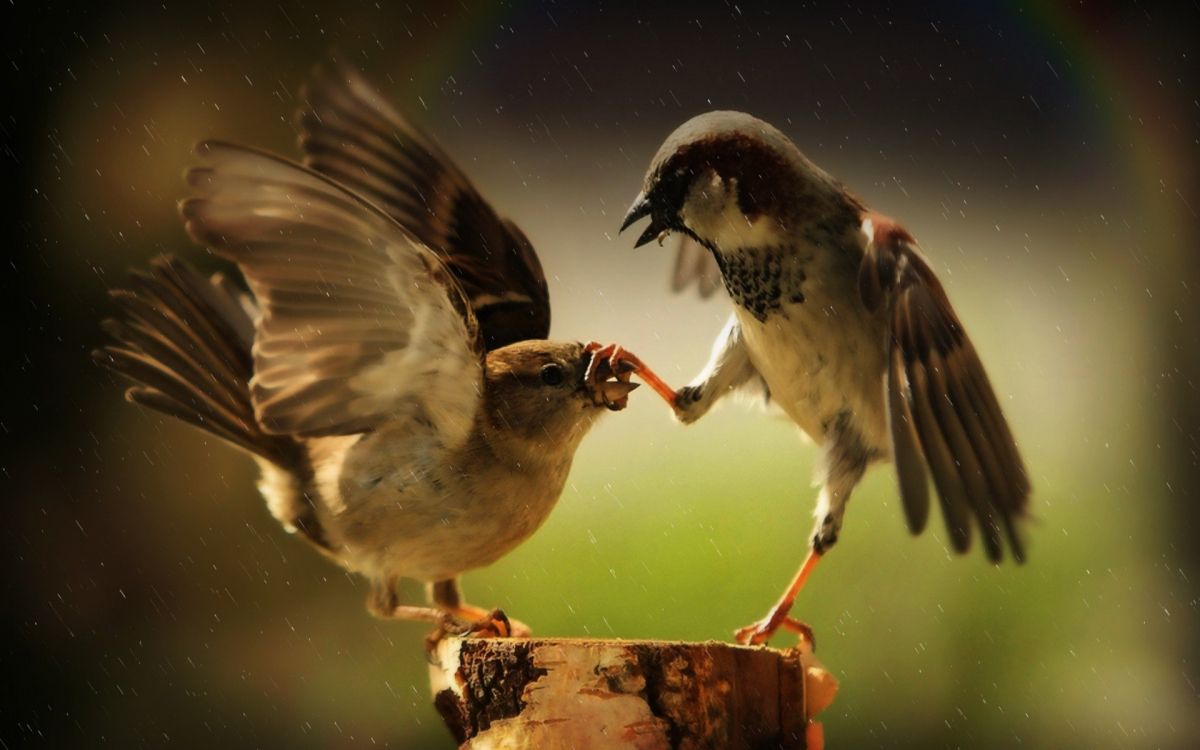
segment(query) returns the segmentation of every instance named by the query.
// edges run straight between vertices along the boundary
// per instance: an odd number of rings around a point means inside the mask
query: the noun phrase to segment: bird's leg
[[[792,605],[819,561],[837,542],[844,516],[845,508],[853,489],[861,478],[874,453],[865,448],[847,413],[837,418],[827,436],[827,451],[824,457],[824,476],[816,510],[816,522],[808,554],[791,583],[764,619],[735,631],[735,639],[744,645],[756,645],[765,642],[781,627],[797,632],[815,647],[810,627],[788,616]]]
[[[443,581],[430,585],[431,598],[437,606],[424,606],[401,604],[396,593],[398,579],[392,578],[373,581],[367,600],[367,608],[373,615],[382,619],[396,619],[434,624],[435,628],[426,639],[426,646],[431,649],[441,638],[448,634],[463,636],[468,635],[482,637],[528,637],[530,629],[522,623],[511,620],[500,610],[487,611],[461,602],[455,580]]]
[[[589,342],[585,347],[585,351],[593,354],[585,376],[585,382],[594,386],[598,379],[602,364],[607,363],[611,372],[620,378],[631,373],[637,375],[669,404],[674,408],[676,392],[663,380],[634,354],[615,344],[602,345],[597,342]]]
[[[486,610],[463,601],[457,579],[445,579],[428,585],[429,596],[435,605],[461,623],[467,623],[466,629],[458,629],[457,634],[469,634],[484,637],[513,637],[526,638],[531,635],[531,629],[520,621],[511,619],[500,609]]]
[[[791,630],[807,640],[815,647],[812,631],[807,625],[788,616],[796,598],[823,555],[814,549],[810,549],[807,557],[791,583],[766,617],[759,621],[739,629],[735,633],[735,640],[742,645],[758,645],[765,642],[781,627]]]
[[[397,580],[392,578],[383,580],[373,580],[366,604],[369,612],[376,617],[383,619],[396,619],[421,622],[440,623],[445,617],[445,611],[434,607],[400,604],[396,591]]]
[[[744,343],[740,326],[735,315],[731,315],[723,330],[714,342],[708,363],[691,383],[679,389],[675,394],[673,405],[676,416],[681,422],[692,423],[704,415],[719,400],[734,389],[744,384],[757,374]]]

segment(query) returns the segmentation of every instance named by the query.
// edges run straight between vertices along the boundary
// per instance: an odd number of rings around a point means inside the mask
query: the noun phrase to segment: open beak
[[[651,218],[650,223],[636,241],[634,247],[640,247],[670,231],[665,218],[655,213],[653,202],[643,191],[637,197],[626,213],[619,231],[622,232],[635,222],[647,216]]]

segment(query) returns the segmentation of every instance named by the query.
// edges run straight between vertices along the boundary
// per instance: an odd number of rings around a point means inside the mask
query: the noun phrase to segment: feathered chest
[[[776,273],[774,262],[768,279],[780,278],[778,295],[758,294],[766,303],[760,308],[754,294],[739,298],[732,289],[739,283],[735,275],[726,278],[737,305],[737,315],[751,363],[769,387],[772,399],[812,438],[819,443],[843,413],[854,415],[854,425],[872,450],[885,446],[882,378],[885,366],[884,325],[881,315],[868,311],[859,298],[854,248],[845,246],[842,252],[829,252],[833,248],[804,245],[787,248]]]
[[[806,269],[811,257],[787,247],[761,247],[757,248],[742,248],[734,253],[714,253],[726,288],[735,304],[745,309],[759,321],[764,321],[768,315],[781,309],[786,304],[797,304],[806,301],[803,286],[807,278]]]

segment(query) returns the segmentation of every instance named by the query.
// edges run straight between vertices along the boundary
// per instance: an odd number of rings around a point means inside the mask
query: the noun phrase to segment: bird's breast
[[[804,285],[807,280],[807,267],[813,258],[810,254],[797,253],[782,247],[741,248],[732,254],[716,253],[715,256],[726,288],[734,304],[760,322],[765,321],[768,316],[780,312],[785,305],[803,303],[805,299]]]
[[[397,435],[364,442],[341,463],[336,503],[325,497],[326,503],[339,509],[329,521],[342,544],[349,566],[368,574],[406,577],[421,580],[440,580],[494,562],[530,536],[546,519],[561,493],[570,465],[513,466],[493,460],[489,454],[463,450],[441,450],[430,442]]]
[[[885,370],[884,329],[882,320],[867,311],[859,299],[853,276],[818,260],[809,264],[801,298],[781,296],[777,304],[760,312],[757,308],[738,304],[737,314],[752,363],[768,385],[772,399],[817,443],[823,442],[826,434],[843,415],[850,415],[872,448],[886,449],[886,419],[883,396],[883,377]]]

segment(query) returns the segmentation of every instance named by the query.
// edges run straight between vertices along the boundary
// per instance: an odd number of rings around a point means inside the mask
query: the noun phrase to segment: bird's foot
[[[674,394],[673,408],[677,419],[684,424],[689,424],[695,421],[707,411],[708,406],[704,403],[703,394],[703,387],[699,385],[689,385],[679,388]]]
[[[509,618],[499,609],[495,609],[491,613],[500,615],[508,625],[508,634],[500,637],[522,638],[526,639],[532,637],[532,629],[525,623],[517,619]]]
[[[766,618],[737,630],[734,635],[736,642],[742,645],[760,645],[766,642],[781,628],[797,634],[802,644],[807,644],[810,649],[815,651],[815,636],[811,627],[805,623],[787,615],[787,610],[777,607]]]
[[[585,383],[592,387],[609,375],[616,377],[619,382],[628,382],[630,375],[636,374],[674,408],[676,393],[666,383],[634,354],[615,344],[602,345],[597,342],[589,342],[585,347],[585,352],[591,353],[592,357],[585,378]],[[625,404],[623,398],[617,408],[623,408]],[[615,408],[610,403],[608,408]]]
[[[533,633],[527,624],[509,617],[500,609],[485,610],[465,603],[445,614],[460,625],[465,624],[465,628],[460,628],[454,635],[474,637],[501,637],[528,638]]]
[[[837,543],[841,524],[839,520],[834,519],[833,515],[827,515],[823,520],[819,528],[815,533],[811,541],[811,547],[814,552],[818,554],[824,554]]]
[[[588,389],[596,406],[604,406],[613,411],[619,411],[627,406],[629,393],[641,384],[629,382],[636,369],[636,365],[613,354],[625,351],[616,344],[602,345],[596,342],[590,342],[585,347],[585,353],[592,354],[584,379],[584,387]]]
[[[510,619],[500,608],[487,611],[467,605],[453,611],[443,611],[437,623],[437,628],[426,637],[426,649],[432,649],[438,642],[447,637],[474,638],[529,638],[532,633],[530,627],[518,620]]]

